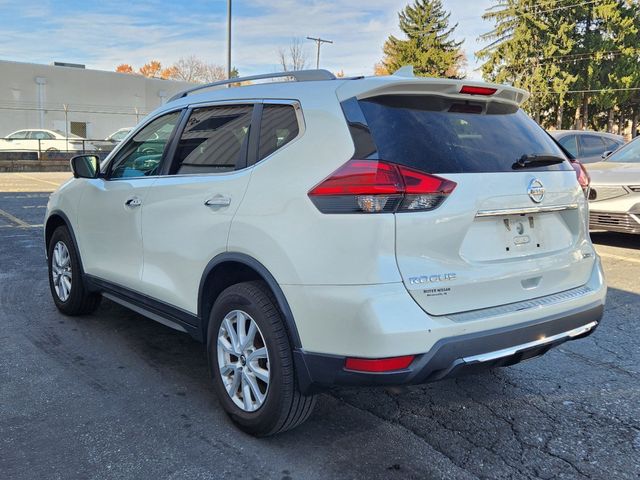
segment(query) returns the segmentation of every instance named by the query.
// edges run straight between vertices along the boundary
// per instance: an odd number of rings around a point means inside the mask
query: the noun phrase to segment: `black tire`
[[[101,299],[101,294],[87,291],[81,269],[79,256],[72,238],[66,226],[60,226],[54,232],[52,236],[47,249],[48,255],[48,264],[49,284],[54,302],[59,311],[67,315],[72,316],[90,314],[99,306]],[[57,243],[63,243],[69,253],[71,272],[71,287],[68,296],[65,300],[61,299],[56,289],[52,273],[53,269],[54,250]]]
[[[269,436],[291,429],[301,424],[310,416],[316,401],[315,396],[305,396],[300,393],[297,386],[291,348],[281,315],[271,291],[263,282],[253,281],[236,284],[229,287],[220,294],[213,307],[210,314],[207,343],[207,348],[211,373],[215,390],[225,411],[239,428],[248,433],[257,436]],[[268,352],[270,377],[265,400],[257,410],[249,412],[237,406],[227,392],[219,372],[217,348],[219,328],[225,316],[234,310],[241,310],[249,314],[258,326]]]

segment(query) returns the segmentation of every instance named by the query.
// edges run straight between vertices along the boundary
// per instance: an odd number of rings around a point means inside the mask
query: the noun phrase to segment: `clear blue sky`
[[[226,0],[197,0],[95,1],[0,0],[0,59],[48,64],[55,60],[87,64],[88,68],[112,70],[119,63],[131,63],[135,68],[153,58],[168,66],[182,56],[195,55],[209,62],[225,64]],[[399,0],[327,0],[323,1],[291,0],[234,0],[233,62],[244,75],[278,70],[277,52],[280,47],[286,47],[293,37],[319,36],[333,40],[335,44],[322,46],[321,66],[334,71],[344,70],[347,75],[371,74],[374,63],[381,58],[383,42],[390,33],[398,34],[397,13],[408,1]],[[478,35],[490,29],[491,25],[480,18],[484,10],[495,2],[491,0],[444,0],[445,8],[452,11],[451,21],[460,23],[455,36],[465,40],[464,47],[469,63],[468,72],[470,77],[479,78],[474,52],[479,48]],[[315,48],[312,42],[304,41],[309,63],[315,65]]]

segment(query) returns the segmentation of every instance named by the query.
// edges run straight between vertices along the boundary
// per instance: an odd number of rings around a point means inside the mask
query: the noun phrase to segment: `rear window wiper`
[[[540,166],[549,165],[563,163],[566,159],[562,157],[554,155],[545,155],[525,154],[512,164],[512,169],[517,169],[532,168]]]

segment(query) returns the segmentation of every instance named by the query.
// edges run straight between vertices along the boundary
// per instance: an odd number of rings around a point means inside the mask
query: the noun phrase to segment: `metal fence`
[[[67,159],[73,156],[88,153],[96,154],[103,158],[112,151],[119,142],[112,140],[75,138],[53,139],[19,139],[6,137],[0,139],[0,160],[54,160]]]

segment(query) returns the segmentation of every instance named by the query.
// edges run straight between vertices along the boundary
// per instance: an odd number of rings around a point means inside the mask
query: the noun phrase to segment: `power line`
[[[570,5],[566,5],[545,10],[537,11],[534,10],[522,11],[522,13],[514,13],[511,17],[521,17],[532,14],[541,14],[546,13],[573,8],[586,5],[601,3],[608,0],[592,0],[590,1],[575,3]],[[484,12],[491,14],[502,13],[499,11],[492,11],[488,9]]]
[[[569,90],[562,92],[555,91],[551,91],[543,92],[545,91],[529,92],[533,95],[542,94],[556,94],[561,95],[559,94],[576,93],[604,93],[620,91],[640,91],[640,87],[629,87],[627,88],[618,88],[596,89],[574,90]]]

